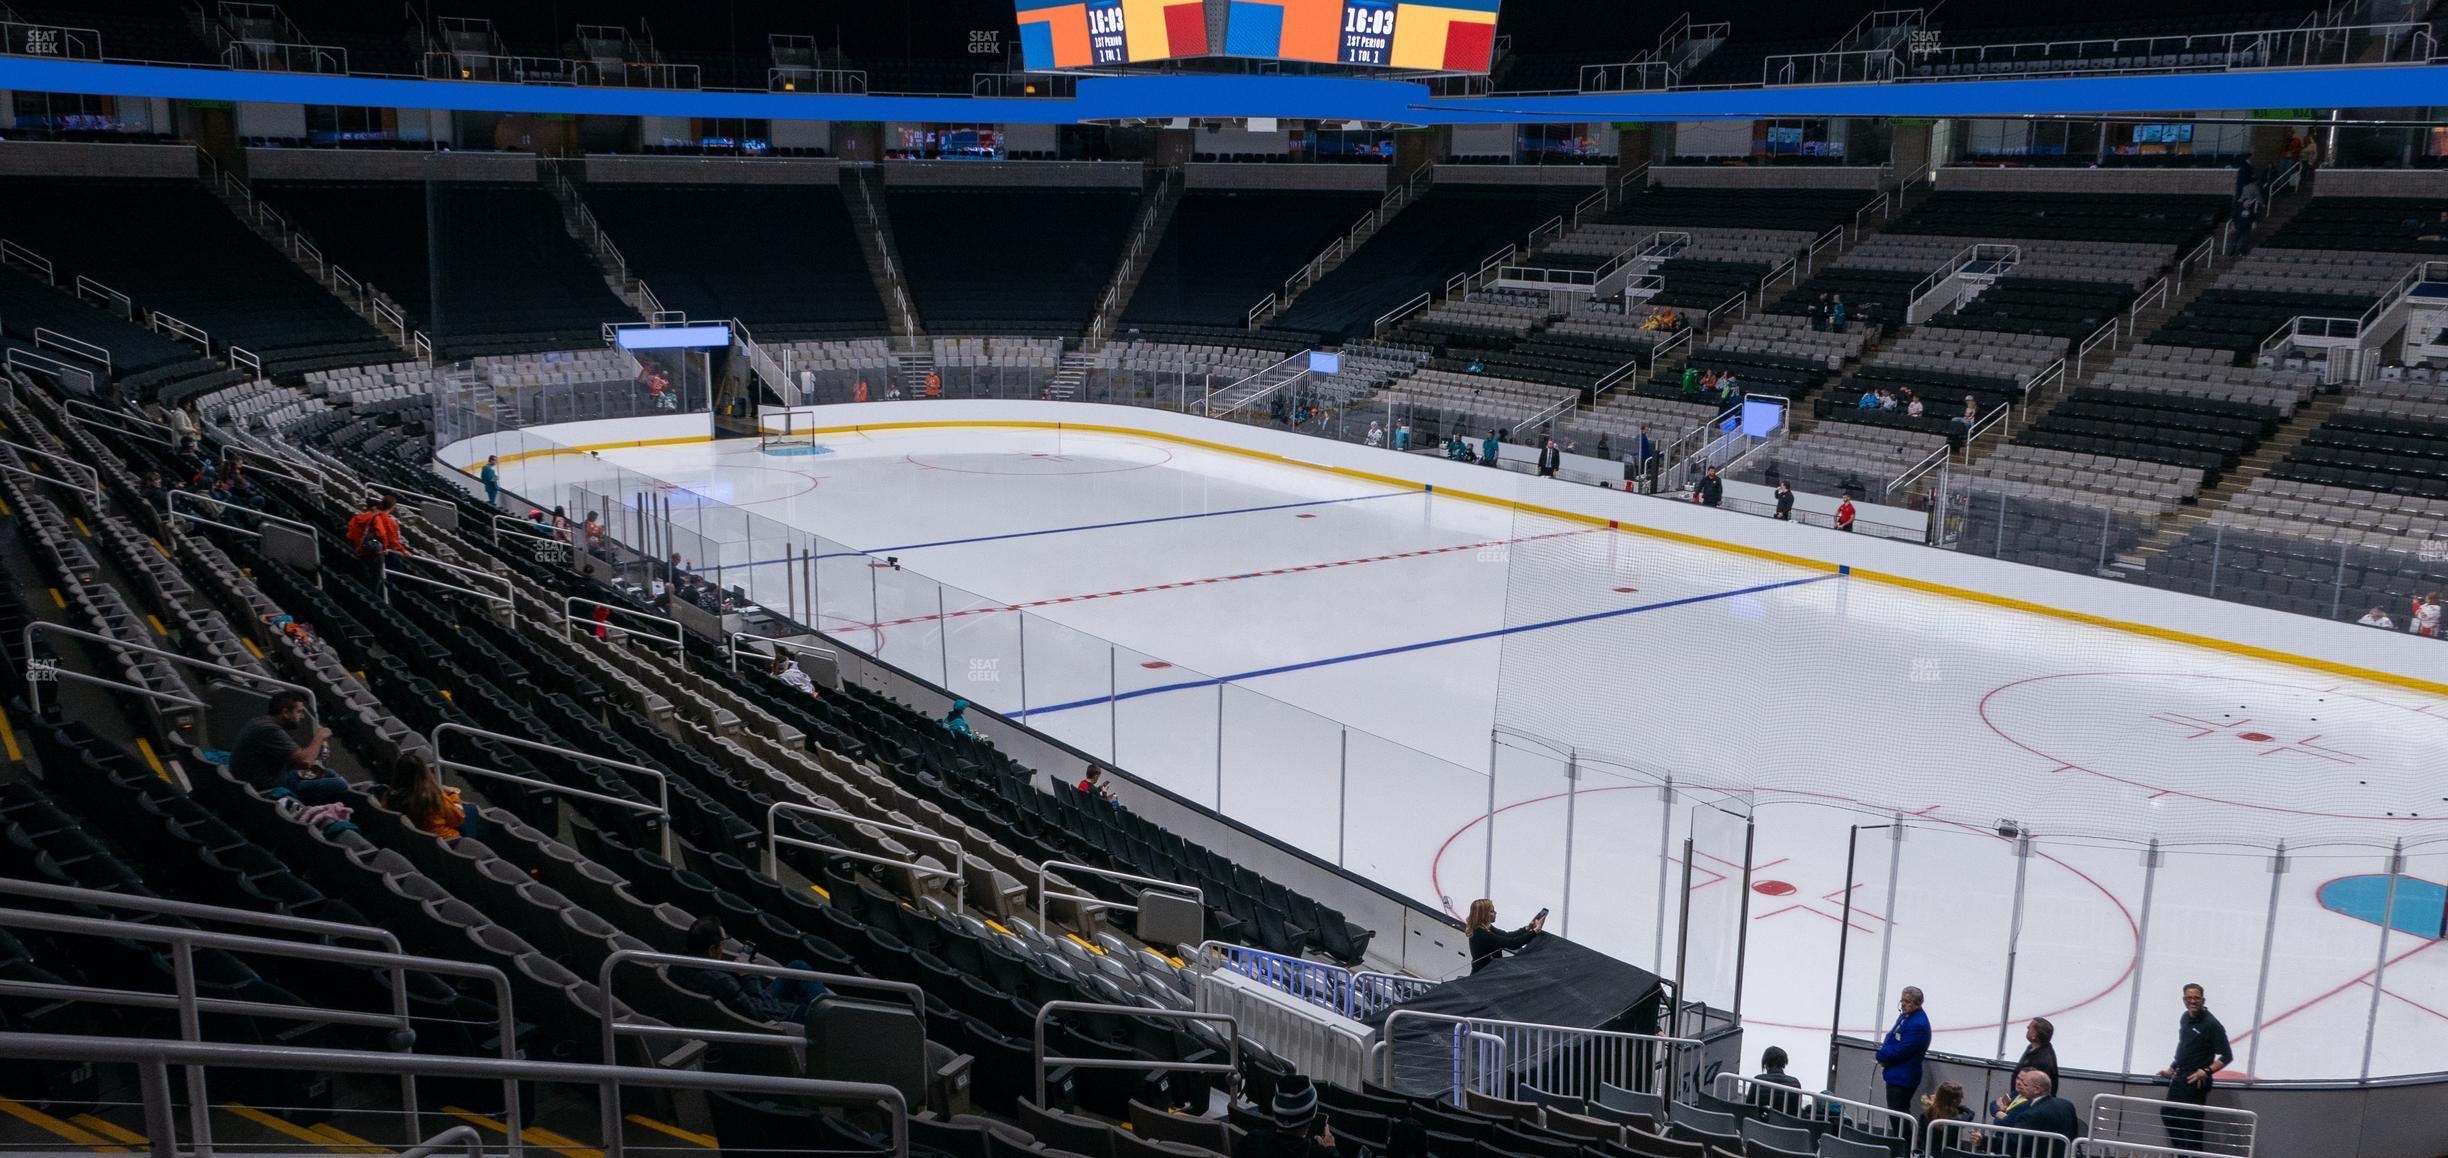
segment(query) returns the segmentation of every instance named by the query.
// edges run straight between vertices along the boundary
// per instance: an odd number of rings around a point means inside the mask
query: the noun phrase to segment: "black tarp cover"
[[[1377,1013],[1368,1022],[1382,1034],[1394,1012],[1408,1010],[1460,1017],[1640,1033],[1656,1033],[1665,992],[1657,975],[1553,935],[1542,935],[1510,957],[1500,958],[1478,972],[1438,985],[1415,998]],[[1405,1019],[1390,1049],[1395,1062],[1393,1088],[1416,1097],[1449,1094],[1454,1081],[1451,1024]],[[1545,1058],[1506,1058],[1506,1065],[1517,1070],[1536,1068]]]

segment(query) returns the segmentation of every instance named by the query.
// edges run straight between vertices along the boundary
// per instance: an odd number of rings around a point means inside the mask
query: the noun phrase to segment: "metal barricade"
[[[1055,1001],[1042,1004],[1035,1017],[1032,1034],[1032,1056],[1036,1105],[1046,1105],[1046,1078],[1049,1066],[1061,1065],[1081,1069],[1116,1069],[1233,1074],[1238,1071],[1239,1049],[1238,1020],[1231,1015],[1073,1001]],[[1193,1062],[1112,1058],[1078,1058],[1047,1055],[1046,1031],[1050,1015],[1066,1012],[1089,1013],[1224,1025],[1228,1059],[1224,1062]]]
[[[2165,1100],[2102,1093],[2092,1097],[2087,1135],[2078,1153],[2140,1158],[2163,1156],[2187,1158],[2248,1158],[2253,1154],[2257,1130],[2256,1112],[2223,1107],[2189,1105]]]
[[[449,771],[506,782],[660,817],[660,855],[677,864],[674,833],[668,806],[669,788],[668,776],[660,770],[603,757],[569,747],[552,745],[445,721],[427,737],[436,771]],[[656,804],[651,805],[604,793],[573,788],[548,781],[447,759],[443,755],[443,738],[449,734],[461,734],[651,777],[658,788]]]
[[[1219,970],[1229,972],[1309,1004],[1349,1017],[1353,991],[1352,972],[1339,966],[1212,939],[1197,946],[1197,961]]]
[[[1761,1081],[1731,1073],[1718,1073],[1712,1080],[1711,1094],[1736,1105],[1792,1105],[1791,1117],[1823,1122],[1832,1129],[1845,1122],[1853,1122],[1865,1133],[1887,1138],[1900,1138],[1906,1142],[1905,1154],[1918,1152],[1917,1119],[1911,1114],[1870,1103],[1843,1098],[1830,1092],[1804,1093],[1799,1087]],[[2049,1158],[2064,1158],[2061,1154]]]
[[[824,854],[882,866],[902,868],[921,876],[947,878],[951,883],[958,908],[965,907],[966,886],[964,846],[949,837],[923,829],[881,822],[842,811],[789,802],[776,802],[767,810],[765,873],[778,877],[780,846],[803,847]],[[832,819],[932,842],[951,851],[950,867],[937,869],[917,860],[901,861],[822,843],[781,836],[778,831],[778,817],[785,812]]]
[[[1452,1093],[1458,1103],[1465,1088],[1516,1101],[1522,1084],[1565,1096],[1594,1097],[1599,1083],[1679,1100],[1680,1092],[1667,1088],[1683,1068],[1677,1064],[1681,1050],[1701,1047],[1699,1039],[1455,1016],[1404,1009],[1391,1012],[1380,1035],[1378,1083],[1393,1088],[1397,1048],[1404,1045],[1398,1030],[1409,1024],[1432,1030],[1425,1040],[1437,1039],[1433,1026],[1451,1026],[1451,1064],[1457,1077]],[[1473,1070],[1466,1084],[1461,1078],[1466,1067]]]
[[[1934,1120],[1928,1124],[1925,1152],[1933,1158],[1953,1158],[1972,1155],[2003,1155],[2007,1158],[2067,1158],[2076,1153],[2073,1141],[2052,1132],[2006,1127],[1972,1121]]]

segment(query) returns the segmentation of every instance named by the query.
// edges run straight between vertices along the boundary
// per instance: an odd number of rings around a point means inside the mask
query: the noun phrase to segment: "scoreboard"
[[[1424,71],[1485,72],[1489,69],[1500,0],[1015,0],[1024,66],[1032,70],[1065,69],[1215,55]]]

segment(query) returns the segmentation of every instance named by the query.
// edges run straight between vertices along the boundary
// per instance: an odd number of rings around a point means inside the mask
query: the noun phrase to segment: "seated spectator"
[[[2366,614],[2357,621],[2360,625],[2384,629],[2393,630],[2395,625],[2393,621],[2384,611],[2381,607],[2375,606],[2368,610]]]
[[[165,516],[169,515],[170,490],[158,471],[147,471],[143,479],[142,487],[144,499],[148,507]]]
[[[399,757],[385,786],[384,803],[417,830],[453,842],[466,834],[471,814],[461,800],[459,790],[442,785],[433,765],[417,753],[408,751]]]
[[[1884,400],[1881,392],[1874,389],[1866,389],[1857,403],[1857,410],[1876,410],[1884,408]]]
[[[2070,1140],[2081,1136],[2080,1116],[2071,1102],[2054,1094],[2054,1083],[2038,1069],[2025,1069],[2018,1072],[2015,1082],[2016,1097],[2004,1109],[1992,1114],[1997,1125],[2013,1129],[2040,1130],[2059,1134]]]
[[[309,805],[338,802],[346,798],[350,787],[344,779],[324,767],[321,762],[331,729],[315,726],[308,741],[301,743],[294,733],[308,720],[307,695],[298,691],[282,690],[271,698],[266,715],[256,719],[239,733],[229,748],[229,768],[238,781],[261,791],[284,790]]]
[[[2439,638],[2442,633],[2442,621],[2443,609],[2439,592],[2433,591],[2415,601],[2410,617],[2409,630],[2421,636]]]
[[[1687,365],[1682,375],[1680,383],[1681,393],[1686,396],[1696,395],[1700,392],[1701,372],[1696,366]]]
[[[1965,401],[1963,413],[1957,417],[1953,421],[1965,427],[1968,431],[1976,425],[1978,418],[1977,402],[1974,397],[1967,395]]]
[[[1932,1123],[1943,1121],[1971,1121],[1974,1115],[1965,1102],[1966,1095],[1962,1085],[1953,1081],[1941,1081],[1932,1093],[1923,1097],[1916,1117],[1921,1131],[1925,1136]]]
[[[1117,804],[1112,792],[1103,782],[1103,769],[1092,763],[1087,766],[1084,776],[1075,786],[1076,790],[1107,804]]]
[[[777,653],[772,662],[770,673],[795,690],[807,695],[814,696],[819,694],[811,677],[801,669],[794,658]]]
[[[758,976],[734,971],[674,966],[669,973],[674,981],[687,989],[713,998],[734,1012],[757,1021],[803,1023],[810,1005],[826,994],[826,987],[816,980]],[[754,959],[754,945],[744,945],[732,951],[720,921],[712,917],[700,917],[687,931],[685,943],[688,956],[747,963]],[[802,971],[811,968],[803,961],[793,960],[785,967]]]
[[[1797,1113],[1800,1100],[1798,1092],[1767,1088],[1771,1086],[1790,1087],[1792,1091],[1799,1091],[1801,1083],[1798,1078],[1787,1073],[1788,1055],[1781,1047],[1770,1046],[1762,1053],[1762,1072],[1752,1078],[1748,1098],[1750,1104],[1790,1115]]]
[[[1906,409],[1907,416],[1918,419],[1924,416],[1924,407],[1922,401],[1917,397],[1912,397]]]
[[[1304,1075],[1290,1074],[1278,1079],[1271,1107],[1271,1121],[1247,1131],[1234,1145],[1233,1158],[1335,1158],[1341,1145],[1318,1111],[1319,1097],[1313,1084]]]
[[[944,729],[954,735],[973,739],[977,736],[972,727],[965,717],[965,712],[970,703],[964,699],[955,699],[948,713],[941,722]]]

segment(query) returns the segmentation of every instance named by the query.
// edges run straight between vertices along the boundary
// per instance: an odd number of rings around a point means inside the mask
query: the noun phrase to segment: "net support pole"
[[[1841,1034],[1841,1015],[1849,947],[1858,837],[1862,826],[1854,825],[1849,828],[1845,876],[1839,934],[1839,949],[1835,973],[1835,993],[1832,1006],[1827,1059],[1827,1079],[1823,1089],[1837,1088],[1838,1068],[1838,1039]],[[1685,861],[1687,897],[1690,866],[1689,841]],[[1680,966],[1678,966],[1678,985],[1680,981]]]
[[[1019,618],[1017,632],[1019,680],[1019,698],[1022,717],[1028,713],[1028,687],[1026,637],[1025,626],[1028,618],[1024,612]],[[1221,774],[1220,741],[1221,737],[1221,720],[1219,712],[1219,778]],[[881,645],[879,635],[878,651],[880,655]],[[1219,698],[1223,686],[1219,684]]]
[[[2387,863],[2388,883],[2375,966],[2371,978],[2372,992],[2368,1010],[2360,1075],[2367,1081],[2371,1075],[2371,1064],[2378,1014],[2383,994],[2389,947],[2399,893],[2399,885],[2405,869],[2403,842],[2401,837],[2394,845]]]
[[[1693,837],[1688,834],[1683,844],[1683,867],[1678,922],[1678,940],[1675,967],[1675,998],[1677,1006],[1673,1024],[1681,1024],[1681,1011],[1691,1003],[1687,1000],[1686,977],[1690,923],[1689,903],[1695,848]]]
[[[1673,779],[1669,773],[1660,789],[1661,821],[1656,890],[1657,904],[1654,924],[1652,973],[1663,972],[1667,888],[1672,857],[1671,820],[1675,802]]]
[[[949,624],[945,611],[945,603],[942,586],[938,583],[938,613],[936,619],[939,641],[939,659],[941,672],[942,686],[949,688],[948,641]]]
[[[2147,964],[2148,939],[2151,927],[2156,878],[2162,857],[2158,840],[2153,838],[2144,854],[2145,879],[2140,911],[2138,915],[2135,954],[2136,970],[2130,990],[2128,1017],[2120,1073],[2132,1073],[2134,1051],[2142,992],[2143,974]]]
[[[1756,837],[1756,820],[1746,815],[1745,847],[1738,924],[1737,950],[1734,973],[1734,990],[1731,1012],[1732,1019],[1736,1024],[1740,1023],[1743,1004],[1754,865]]]
[[[2271,882],[2251,1025],[2256,1031],[2262,1025],[2268,991],[2268,982],[2274,951],[2276,926],[2283,884],[2289,861],[2285,842],[2281,839],[2269,864]],[[2255,1031],[2246,1064],[2247,1073],[2253,1072],[2257,1065],[2257,1053],[2263,1035]]]
[[[1901,846],[1906,831],[1901,813],[1891,816],[1889,877],[1882,914],[1884,919],[1876,994],[1876,1009],[1885,1010],[1888,991],[1894,934],[1894,918],[1899,885]]]
[[[1557,911],[1560,921],[1559,936],[1567,935],[1569,928],[1574,870],[1574,845],[1578,781],[1577,750],[1568,750],[1568,759],[1565,767],[1567,812],[1563,852],[1564,859],[1562,888]]]
[[[1493,887],[1494,836],[1498,750],[1497,733],[1491,728],[1490,751],[1486,807],[1484,817],[1485,830],[1484,837],[1483,885],[1480,897],[1492,897]]]
[[[1993,1056],[1997,1061],[2004,1058],[2011,1016],[2010,1011],[2019,956],[2019,943],[2026,911],[2028,871],[2032,851],[2030,834],[2026,831],[2017,835],[2015,844],[2016,876],[2002,989],[1996,1048]]]

